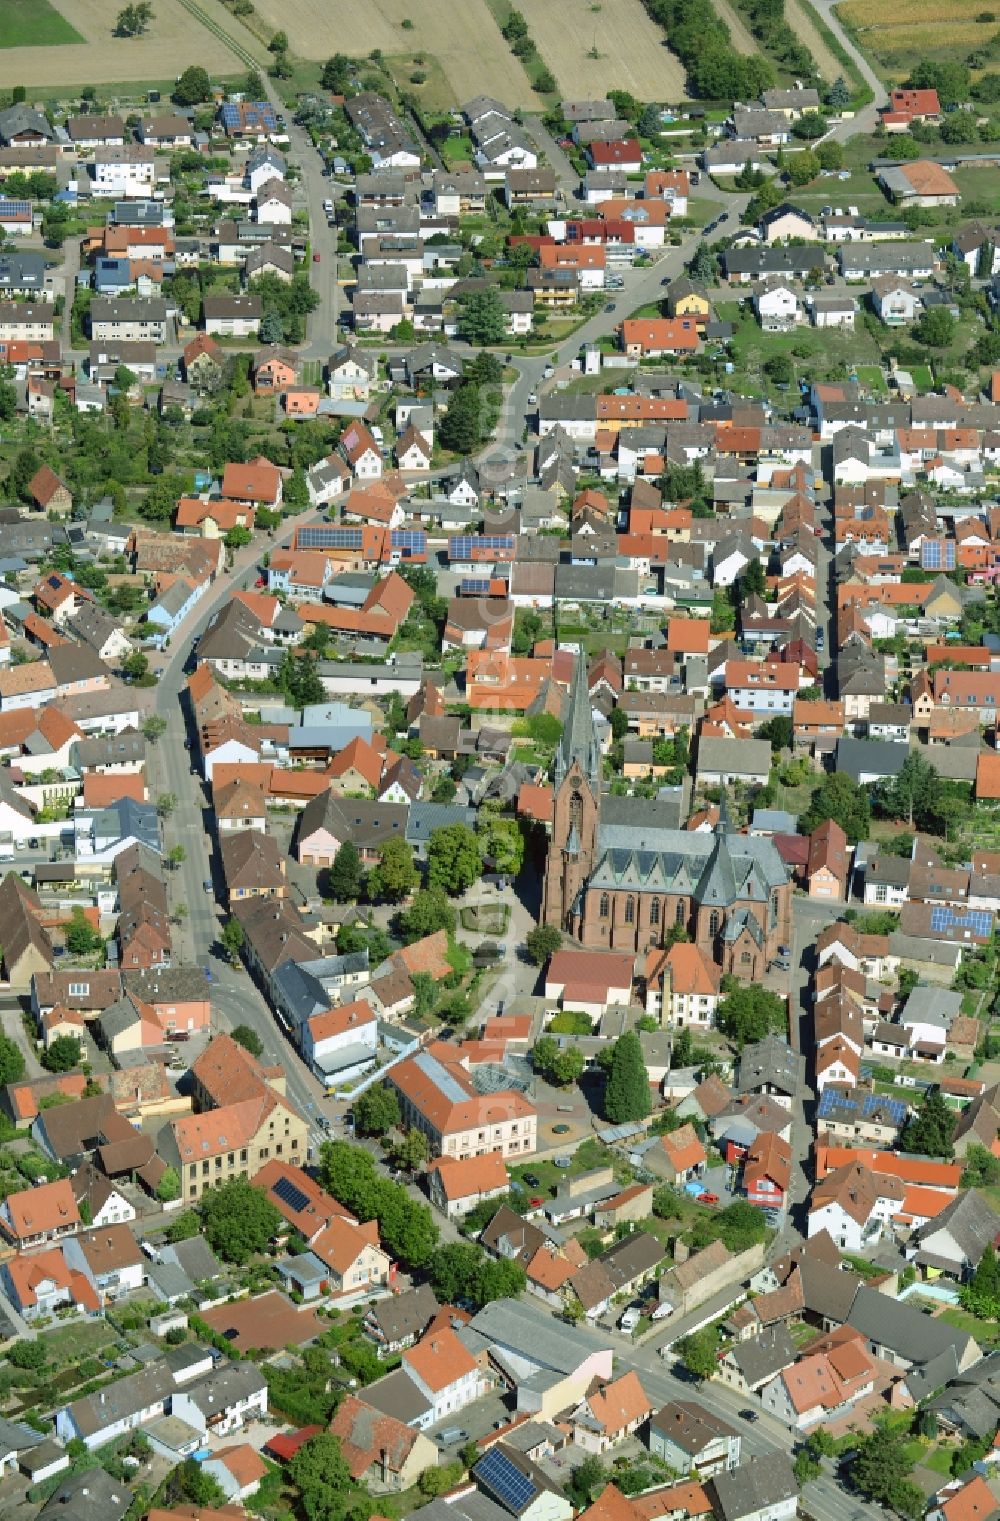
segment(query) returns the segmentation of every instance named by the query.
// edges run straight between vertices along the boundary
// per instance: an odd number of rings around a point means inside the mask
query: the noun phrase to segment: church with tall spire
[[[760,981],[768,964],[791,937],[791,882],[785,864],[770,838],[745,835],[732,829],[724,797],[714,832],[685,831],[663,817],[669,810],[658,800],[602,796],[602,755],[593,715],[585,658],[577,656],[565,725],[555,762],[553,823],[543,890],[542,921],[555,926],[587,948],[642,953],[664,945],[676,925],[724,970],[746,981]]]

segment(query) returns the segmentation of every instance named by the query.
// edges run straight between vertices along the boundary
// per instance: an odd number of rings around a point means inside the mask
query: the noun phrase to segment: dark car
[[[605,305],[604,309],[605,313],[614,313],[616,309],[616,305],[612,302]]]
[[[755,1423],[759,1418],[759,1412],[750,1408],[745,1408],[738,1413],[741,1419],[750,1423]]]
[[[539,1176],[533,1173],[524,1173],[522,1176],[523,1182],[530,1187],[538,1187],[542,1184]]]

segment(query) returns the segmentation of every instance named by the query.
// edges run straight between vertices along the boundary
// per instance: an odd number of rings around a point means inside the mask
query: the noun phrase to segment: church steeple
[[[596,794],[600,790],[601,758],[590,698],[585,656],[580,652],[576,657],[569,702],[569,710],[555,760],[555,783],[558,788],[576,761]]]

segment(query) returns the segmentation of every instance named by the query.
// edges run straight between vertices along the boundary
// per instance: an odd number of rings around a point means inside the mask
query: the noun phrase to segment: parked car
[[[544,1198],[540,1196],[534,1196],[529,1199],[529,1204],[531,1208],[539,1208],[543,1206],[545,1202]]]
[[[541,1180],[539,1176],[533,1173],[530,1172],[522,1174],[523,1182],[530,1187],[537,1187],[541,1186]]]
[[[713,1192],[706,1191],[701,1193],[697,1196],[699,1203],[714,1205],[719,1203],[719,1196]]]
[[[749,1423],[755,1423],[759,1418],[759,1412],[750,1408],[744,1408],[739,1413],[739,1417],[743,1420]]]

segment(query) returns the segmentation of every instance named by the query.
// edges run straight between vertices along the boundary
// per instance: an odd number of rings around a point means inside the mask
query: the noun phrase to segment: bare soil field
[[[823,79],[832,83],[843,71],[842,67],[827,45],[805,8],[796,0],[785,0],[785,18],[798,39],[810,52]]]
[[[105,84],[132,81],[172,79],[189,64],[200,64],[214,74],[237,74],[244,67],[223,41],[202,26],[177,0],[155,0],[154,19],[146,36],[120,40],[112,35],[121,0],[52,0],[54,6],[86,41],[82,44],[14,47],[0,50],[0,89],[22,84],[32,86],[67,85],[72,91],[88,83]]]
[[[502,37],[484,0],[401,0],[339,0],[335,7],[326,0],[296,0],[292,8],[283,0],[256,0],[256,9],[270,24],[287,32],[292,51],[305,59],[322,60],[339,51],[365,57],[375,48],[390,56],[424,53],[438,60],[454,93],[454,105],[480,93],[490,93],[511,107],[538,108],[538,101],[521,66]],[[638,4],[638,0],[616,0],[616,4]],[[420,97],[420,86],[404,85]],[[402,28],[404,18],[413,21],[413,28]]]
[[[684,73],[678,59],[669,50],[664,32],[650,19],[640,0],[549,0],[518,0],[518,6],[527,20],[529,32],[549,69],[555,75],[563,98],[603,98],[610,88],[626,89],[643,101],[667,101],[684,96]],[[587,56],[592,47],[600,54],[597,59]]]

